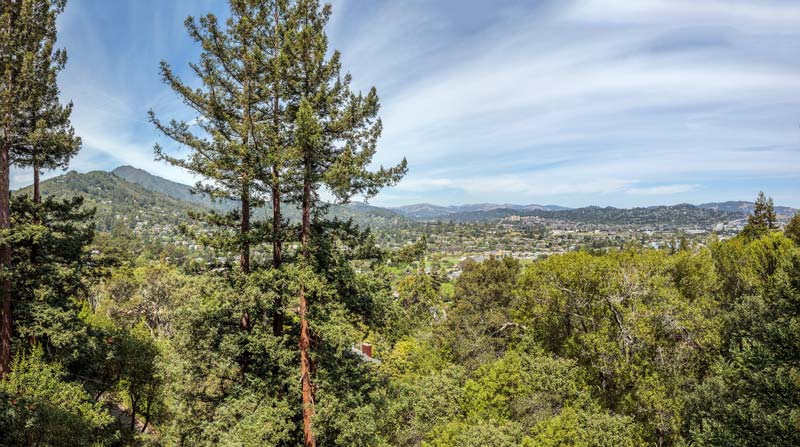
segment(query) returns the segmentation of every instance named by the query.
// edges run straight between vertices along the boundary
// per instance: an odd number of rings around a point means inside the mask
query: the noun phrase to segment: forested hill
[[[97,208],[95,219],[99,230],[108,231],[120,222],[131,228],[142,227],[146,228],[170,226],[174,227],[183,222],[188,222],[189,211],[209,211],[226,212],[236,208],[235,202],[213,201],[205,195],[192,193],[192,187],[153,175],[143,170],[124,165],[110,172],[94,171],[84,173],[72,172],[41,182],[42,196],[60,199],[78,196],[84,197],[86,206]],[[346,205],[331,205],[328,211],[330,216],[345,220],[352,219],[360,225],[379,226],[407,220],[404,216],[391,210],[360,203],[353,203]],[[299,212],[295,206],[285,205],[284,216],[291,221],[299,221]],[[28,186],[13,193],[32,195],[32,187]],[[268,208],[255,209],[255,217],[264,217]]]
[[[552,211],[567,210],[570,208],[554,205],[545,205],[531,204],[527,205],[486,203],[474,204],[442,206],[426,203],[395,207],[391,209],[411,218],[422,220],[437,219],[444,220],[451,216],[457,218],[461,215],[468,214],[473,214],[479,217],[483,212],[487,216],[492,216],[494,212],[505,214],[522,211]]]
[[[156,192],[125,180],[112,173],[103,171],[93,171],[86,173],[71,172],[45,181],[41,183],[42,196],[62,199],[80,196],[84,198],[86,207],[96,209],[95,221],[99,230],[107,231],[114,227],[116,223],[124,223],[132,228],[139,226],[173,225],[186,219],[190,211],[202,211],[203,207]],[[32,194],[32,186],[14,191],[14,194]]]
[[[114,169],[111,173],[126,181],[140,186],[148,190],[163,194],[172,198],[196,204],[206,208],[223,211],[233,209],[237,206],[235,201],[213,201],[206,195],[195,193],[191,186],[175,182],[152,174],[144,170],[130,166],[121,166]]]
[[[754,203],[746,201],[728,201],[724,202],[719,202],[707,203],[696,205],[701,208],[711,209],[730,212],[746,214],[751,214],[754,209]],[[775,211],[778,216],[787,217],[792,217],[798,210],[794,208],[783,206],[775,206]]]
[[[745,214],[741,213],[699,207],[687,204],[669,206],[658,206],[626,209],[610,207],[598,207],[594,206],[582,208],[553,210],[535,209],[527,210],[521,209],[499,208],[489,210],[458,212],[431,218],[420,218],[416,220],[431,220],[461,222],[477,222],[498,220],[514,216],[527,217],[538,217],[545,220],[556,220],[594,224],[617,225],[621,224],[642,225],[706,225],[731,221],[744,218]]]
[[[113,174],[127,181],[141,186],[149,190],[180,200],[193,203],[208,209],[224,212],[234,209],[238,206],[234,200],[213,200],[206,195],[194,192],[194,187],[171,181],[152,174],[144,170],[129,166],[122,166],[112,170]],[[328,210],[329,216],[344,219],[352,219],[361,224],[375,226],[399,220],[406,220],[405,216],[393,210],[372,206],[358,201],[347,205],[331,205]],[[299,221],[300,213],[296,206],[289,204],[283,204],[284,217],[292,221]],[[267,206],[255,210],[256,216],[263,216],[265,211],[271,209],[269,203]]]
[[[475,204],[448,207],[426,204],[412,205],[394,208],[385,208],[357,202],[346,205],[331,205],[328,210],[329,216],[352,220],[361,225],[376,227],[419,221],[489,222],[517,216],[593,224],[620,225],[710,225],[744,218],[752,209],[752,202],[741,202],[704,203],[696,206],[688,204],[634,208],[629,209],[593,206],[573,209],[552,205]],[[42,183],[43,195],[61,198],[79,195],[85,196],[87,205],[97,207],[97,220],[99,229],[106,230],[112,227],[115,221],[126,221],[132,228],[138,225],[174,224],[186,221],[189,211],[211,210],[227,212],[236,208],[235,201],[213,201],[206,195],[194,193],[191,186],[168,180],[132,166],[121,166],[110,172],[94,171],[87,173],[70,172]],[[291,221],[299,221],[299,211],[292,204],[284,204],[284,216]],[[776,207],[779,216],[791,216],[795,210],[788,207]],[[268,206],[254,210],[254,215],[261,219],[270,211]],[[30,187],[19,190],[30,194]]]
[[[589,207],[570,210],[557,211],[545,214],[540,211],[535,211],[530,214],[534,215],[577,222],[603,224],[622,224],[645,225],[663,224],[668,225],[685,225],[690,224],[705,225],[735,220],[743,218],[744,214],[718,210],[702,208],[687,204],[680,204],[671,206],[660,206],[625,209],[610,207]]]
[[[389,208],[383,208],[357,202],[348,206],[332,206],[329,212],[334,216],[346,219],[351,218],[360,223],[374,226],[401,220],[472,222],[494,221],[513,216],[537,216],[541,218],[592,224],[617,225],[621,224],[642,225],[709,225],[741,219],[752,211],[753,202],[738,201],[695,205],[686,204],[633,208],[629,209],[595,206],[573,209],[555,205],[528,205],[487,203],[445,206],[429,204],[420,204]],[[192,187],[171,181],[130,166],[121,166],[112,171],[115,175],[153,191],[211,209],[225,211],[235,208],[235,201],[212,201],[207,196],[192,193]],[[285,214],[291,220],[299,219],[299,214],[295,207],[285,205]],[[790,217],[795,210],[788,207],[776,207],[777,214]]]

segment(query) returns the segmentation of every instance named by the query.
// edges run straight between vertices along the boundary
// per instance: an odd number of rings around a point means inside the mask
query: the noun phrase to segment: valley
[[[379,246],[387,250],[397,250],[426,237],[428,255],[440,272],[454,278],[460,274],[460,263],[468,258],[480,260],[493,256],[508,256],[527,262],[573,251],[605,252],[610,249],[621,249],[629,245],[656,248],[676,249],[682,243],[702,248],[711,240],[726,239],[739,233],[746,223],[753,202],[710,203],[697,206],[686,204],[625,209],[595,206],[575,209],[553,205],[478,204],[446,207],[427,204],[385,208],[354,201],[346,205],[328,204],[325,211],[329,218],[352,222],[361,227],[371,229]],[[42,195],[58,199],[83,195],[86,207],[96,209],[95,221],[98,231],[108,233],[130,233],[152,253],[163,253],[178,264],[213,265],[235,261],[198,243],[189,232],[208,231],[201,224],[190,218],[190,214],[209,212],[225,213],[236,211],[235,200],[212,200],[206,196],[194,193],[191,186],[171,181],[130,166],[123,166],[110,171],[72,172],[44,181],[41,186]],[[288,224],[298,224],[300,216],[299,209],[286,203],[282,210]],[[266,261],[272,256],[269,245],[255,245],[252,257]],[[795,212],[793,208],[777,207],[779,221],[784,222]],[[264,219],[272,210],[266,206],[253,209],[254,219]],[[31,188],[22,188],[16,194],[29,194]]]

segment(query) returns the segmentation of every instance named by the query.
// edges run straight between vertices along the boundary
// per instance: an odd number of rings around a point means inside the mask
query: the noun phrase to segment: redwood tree
[[[203,48],[199,61],[189,66],[202,85],[199,89],[190,88],[165,61],[161,65],[162,78],[196,114],[193,124],[178,120],[163,123],[150,111],[150,119],[159,130],[174,141],[192,150],[185,159],[172,155],[157,144],[155,149],[157,158],[186,169],[205,179],[196,185],[198,190],[214,198],[238,202],[238,209],[226,215],[214,213],[195,216],[220,229],[212,237],[200,237],[202,242],[215,248],[239,253],[239,272],[247,276],[252,271],[251,254],[254,244],[271,241],[273,249],[273,266],[277,268],[282,264],[281,196],[286,144],[285,82],[281,76],[286,61],[281,57],[283,41],[281,34],[285,23],[288,5],[287,1],[229,0],[231,17],[223,24],[211,13],[198,20],[190,16],[185,23],[188,33]],[[270,193],[273,213],[271,224],[254,220],[252,210],[265,203]],[[273,308],[273,331],[280,335],[283,325],[281,306],[279,301]],[[250,332],[254,323],[248,309],[242,309],[241,328]],[[241,362],[243,369],[247,367],[249,354],[245,353]]]
[[[296,107],[294,140],[297,148],[294,170],[296,187],[292,199],[301,206],[302,216],[300,235],[302,257],[307,267],[312,268],[312,227],[314,216],[321,218],[325,204],[319,196],[323,187],[330,191],[339,202],[346,203],[355,195],[362,195],[365,200],[375,195],[383,187],[397,183],[407,171],[405,158],[398,166],[369,171],[383,125],[378,117],[379,101],[374,86],[366,95],[353,93],[350,88],[350,75],[341,73],[340,53],[336,50],[328,57],[328,44],[324,29],[331,15],[331,7],[316,0],[298,0],[294,5],[295,28],[287,35],[287,50],[294,65],[288,77],[291,87],[291,98]],[[300,335],[299,345],[305,446],[315,446],[316,442],[312,424],[314,413],[314,389],[312,383],[311,343],[312,339],[309,317],[313,303],[305,285],[301,283],[299,295]]]
[[[62,107],[59,102],[56,75],[66,61],[66,54],[54,48],[56,37],[56,18],[64,9],[67,0],[3,0],[0,4],[0,233],[0,326],[0,378],[8,374],[11,355],[11,342],[13,323],[12,309],[13,293],[10,277],[12,248],[8,240],[10,228],[10,168],[13,162],[23,167],[42,162],[42,168],[61,163],[76,151],[79,143],[69,126],[70,106]]]

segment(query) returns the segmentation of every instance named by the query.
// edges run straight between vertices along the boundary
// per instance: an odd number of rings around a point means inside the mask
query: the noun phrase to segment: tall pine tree
[[[157,157],[201,175],[208,181],[197,188],[214,196],[235,199],[240,203],[240,211],[229,216],[209,215],[206,219],[209,223],[236,228],[233,237],[216,237],[207,241],[218,247],[238,247],[241,271],[250,272],[249,253],[253,242],[271,241],[272,245],[272,267],[279,268],[284,261],[283,244],[293,237],[286,231],[280,205],[285,201],[296,204],[303,210],[299,234],[301,270],[324,274],[324,266],[314,262],[315,251],[331,250],[327,243],[316,247],[312,236],[316,231],[321,240],[334,226],[326,225],[323,216],[326,206],[319,196],[322,189],[330,190],[339,202],[348,202],[354,195],[373,196],[383,187],[398,182],[406,170],[405,160],[397,166],[373,172],[369,169],[381,131],[381,123],[377,116],[379,104],[374,88],[366,95],[350,92],[350,75],[342,75],[338,51],[328,58],[324,27],[330,15],[330,6],[322,6],[316,1],[282,1],[230,0],[231,16],[223,28],[213,15],[185,22],[190,33],[203,49],[199,63],[190,66],[203,85],[198,89],[191,89],[163,62],[162,77],[198,115],[194,125],[181,121],[162,122],[151,112],[151,120],[164,134],[192,150],[187,158],[179,159],[156,146]],[[302,283],[299,288],[299,345],[305,445],[315,445],[312,418],[314,413],[311,351],[312,337],[309,317],[312,288]],[[249,216],[251,207],[267,197],[271,198],[272,217],[269,235],[253,232]],[[273,333],[280,336],[284,324],[279,297],[273,317]],[[249,316],[245,310],[242,327],[249,328]]]
[[[81,146],[81,139],[76,136],[70,122],[72,103],[62,105],[59,98],[60,91],[57,82],[58,73],[64,68],[67,61],[67,52],[63,49],[56,49],[56,14],[63,10],[65,2],[61,1],[49,14],[42,30],[43,36],[41,41],[35,43],[31,57],[25,60],[25,71],[33,75],[29,83],[25,115],[27,132],[22,141],[13,148],[11,156],[13,165],[22,168],[32,168],[34,177],[33,190],[33,203],[41,203],[39,180],[42,170],[66,168],[70,159],[78,152]]]
[[[292,100],[296,107],[294,140],[298,151],[294,166],[296,190],[291,198],[302,207],[302,221],[300,235],[302,255],[307,267],[311,267],[313,246],[312,233],[313,216],[320,216],[325,204],[320,197],[320,190],[327,187],[339,202],[347,202],[355,195],[363,195],[365,199],[374,196],[383,187],[397,183],[407,171],[405,159],[397,166],[370,171],[369,166],[375,153],[382,126],[378,117],[379,101],[374,87],[365,95],[353,93],[350,89],[351,75],[341,73],[340,53],[336,50],[328,57],[328,43],[324,28],[330,18],[331,6],[315,0],[298,0],[293,7],[297,25],[287,36],[287,48],[293,65],[288,77],[290,81]],[[301,283],[299,297],[300,337],[300,371],[302,386],[304,440],[305,446],[316,446],[313,428],[314,406],[311,352],[312,337],[309,319],[313,297],[309,296],[307,288]]]
[[[13,322],[12,307],[13,293],[11,280],[12,248],[10,241],[10,168],[13,162],[23,166],[39,165],[43,168],[59,165],[76,151],[79,143],[69,126],[70,106],[62,107],[59,102],[56,75],[65,62],[66,54],[54,49],[56,34],[56,18],[64,9],[67,0],[3,0],[0,4],[0,233],[0,332],[0,378],[6,375],[10,363]]]
[[[157,145],[156,152],[158,158],[202,176],[207,181],[197,183],[197,189],[216,198],[231,199],[239,203],[239,210],[224,216],[213,213],[202,216],[205,221],[222,229],[214,237],[202,239],[209,245],[226,250],[234,248],[238,251],[240,272],[247,276],[251,271],[251,252],[254,244],[270,241],[272,245],[272,265],[278,269],[283,261],[282,247],[285,233],[282,229],[281,198],[287,154],[286,83],[282,76],[287,63],[283,53],[283,30],[287,21],[288,1],[230,0],[231,16],[223,26],[211,13],[197,20],[191,17],[185,21],[189,33],[203,48],[199,63],[189,65],[202,84],[201,88],[193,89],[186,85],[164,61],[161,67],[163,79],[197,115],[194,125],[175,120],[165,123],[157,119],[151,110],[150,117],[155,126],[167,136],[192,150],[188,157],[183,159],[170,155]],[[271,226],[266,222],[254,222],[251,217],[253,208],[264,203],[271,194],[273,215]],[[273,333],[280,334],[283,329],[283,315],[279,299],[273,310]],[[245,308],[241,321],[242,328],[248,332],[252,327],[251,315]],[[246,354],[241,365],[247,366]]]
[[[10,153],[12,144],[19,140],[21,118],[19,115],[20,89],[17,84],[17,79],[21,70],[21,61],[24,55],[21,44],[22,34],[19,24],[22,14],[22,3],[10,0],[4,0],[0,12],[0,64],[2,88],[0,88],[0,113],[3,117],[0,121],[0,228],[2,232],[0,243],[0,303],[0,379],[8,375],[11,358],[11,338],[12,330],[10,269],[11,253],[8,238],[10,223]]]
[[[57,38],[56,23],[57,14],[63,11],[66,2],[62,1],[57,3],[46,17],[41,29],[42,40],[33,44],[31,56],[25,59],[24,72],[32,74],[29,80],[26,104],[28,108],[23,115],[27,121],[25,127],[27,131],[22,140],[11,149],[12,166],[33,169],[33,202],[35,206],[30,224],[39,225],[45,212],[41,206],[40,175],[43,170],[66,168],[70,159],[78,152],[81,146],[81,139],[76,136],[70,121],[72,102],[62,106],[59,96],[60,92],[57,82],[58,73],[66,66],[67,54],[65,50],[55,48]],[[29,253],[31,265],[37,263],[39,249],[37,241],[32,239]]]
[[[291,63],[287,53],[284,49],[287,30],[292,26],[292,19],[289,0],[275,0],[264,5],[271,10],[272,32],[262,36],[264,47],[268,56],[265,69],[266,81],[269,87],[261,92],[262,107],[266,109],[265,115],[269,116],[269,122],[265,129],[265,139],[269,148],[264,155],[266,172],[262,172],[260,178],[268,186],[271,199],[272,219],[271,223],[272,261],[273,268],[280,269],[283,263],[283,244],[286,238],[284,219],[282,213],[282,200],[287,188],[284,177],[287,173],[288,165],[293,156],[293,149],[290,130],[291,122],[288,98],[289,90],[286,75]],[[284,319],[282,299],[278,296],[273,311],[273,334],[279,336],[283,333]]]
[[[748,222],[742,233],[746,238],[756,238],[762,236],[770,231],[778,228],[776,212],[775,212],[773,200],[770,196],[768,199],[762,190],[758,196],[754,204],[754,209],[752,214],[748,218]]]
[[[231,1],[232,15],[227,30],[222,30],[215,16],[209,14],[199,20],[190,17],[184,22],[190,35],[203,49],[199,63],[189,65],[204,86],[199,89],[193,89],[183,82],[166,62],[161,63],[162,78],[198,116],[193,125],[175,119],[166,124],[156,118],[153,110],[149,112],[151,121],[165,135],[175,141],[192,149],[188,157],[183,159],[167,154],[158,143],[155,148],[157,158],[200,175],[208,182],[197,182],[197,189],[217,199],[229,199],[239,202],[239,210],[227,216],[212,215],[204,216],[208,222],[234,230],[235,237],[219,237],[212,243],[219,247],[235,246],[238,250],[240,270],[245,273],[250,271],[251,237],[251,210],[259,198],[260,191],[255,181],[259,160],[254,149],[259,143],[254,123],[264,118],[252,116],[257,113],[255,91],[258,80],[259,52],[252,38],[251,24],[244,3]]]

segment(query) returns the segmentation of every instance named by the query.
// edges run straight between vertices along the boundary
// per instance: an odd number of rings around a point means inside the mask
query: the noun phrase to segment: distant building
[[[373,357],[372,356],[373,352],[371,343],[362,342],[359,347],[355,346],[355,345],[351,347],[350,351],[357,356],[361,358],[362,361],[379,365],[381,361]]]

